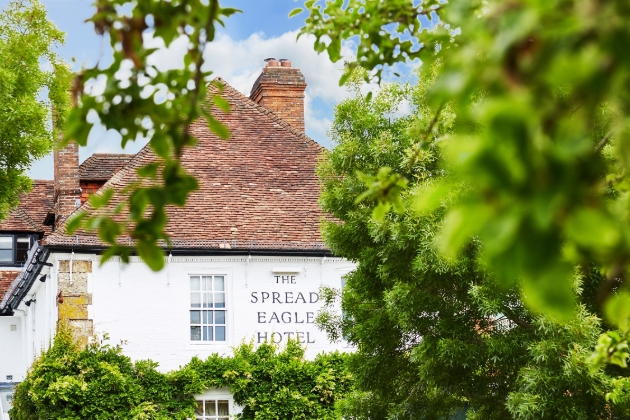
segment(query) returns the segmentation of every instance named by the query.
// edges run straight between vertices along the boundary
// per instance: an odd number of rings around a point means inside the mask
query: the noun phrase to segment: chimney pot
[[[304,106],[305,90],[307,85],[303,75],[298,68],[293,68],[290,60],[286,59],[282,59],[279,61],[274,58],[266,58],[267,66],[262,69],[262,72],[254,84],[250,94],[250,99],[256,103],[270,110],[290,124],[299,131],[304,132]]]

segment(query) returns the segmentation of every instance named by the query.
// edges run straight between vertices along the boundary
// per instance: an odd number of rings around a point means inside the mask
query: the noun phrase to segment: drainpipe
[[[22,356],[23,360],[24,368],[27,368],[26,365],[27,340],[26,337],[26,315],[27,317],[26,311],[21,309],[15,308],[14,311],[18,311],[22,313],[21,321],[22,343],[23,350],[22,351]],[[15,377],[14,380],[16,379]]]

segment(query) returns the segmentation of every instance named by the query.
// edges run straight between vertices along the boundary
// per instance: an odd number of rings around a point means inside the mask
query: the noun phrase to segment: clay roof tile
[[[190,127],[190,131],[199,140],[196,146],[184,149],[182,165],[198,179],[200,188],[192,193],[185,207],[169,207],[169,220],[166,230],[170,236],[173,247],[263,248],[268,249],[325,249],[319,229],[319,224],[324,215],[318,205],[320,189],[315,169],[324,148],[272,112],[255,103],[220,79],[224,86],[221,94],[214,85],[210,87],[210,94],[220,94],[229,102],[231,110],[228,114],[214,109],[214,116],[231,130],[230,140],[223,140],[210,132],[205,121],[199,120]],[[157,159],[147,145],[107,182],[102,190],[109,187],[116,191],[114,201],[124,200],[122,190],[137,180],[136,169]],[[71,237],[64,235],[65,230],[63,226],[47,238],[46,243],[60,245],[100,245],[95,233],[79,232]],[[88,202],[80,208],[94,213]]]

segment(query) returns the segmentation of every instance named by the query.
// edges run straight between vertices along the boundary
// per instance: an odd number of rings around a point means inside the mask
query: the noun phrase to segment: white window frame
[[[232,419],[236,418],[236,415],[242,413],[242,407],[241,407],[234,403],[233,396],[231,393],[229,388],[214,388],[212,389],[206,390],[203,394],[195,396],[195,401],[198,401],[227,400],[229,405],[229,418]],[[197,420],[194,418],[190,420]]]
[[[226,418],[230,419],[234,418],[233,409],[233,404],[231,398],[223,397],[205,397],[201,398],[196,398],[195,401],[196,403],[203,402],[204,406],[204,415],[200,417],[195,416],[195,420],[222,420]],[[226,401],[228,404],[228,412],[227,416],[219,415],[218,412],[218,405],[217,408],[217,414],[212,416],[208,415],[205,415],[205,403],[211,401],[217,404],[218,401]]]
[[[189,272],[187,275],[187,294],[188,298],[187,317],[187,331],[189,344],[196,346],[227,346],[231,343],[232,325],[233,325],[232,318],[231,299],[232,295],[231,276],[226,272],[222,270],[204,271],[202,272]],[[220,276],[224,277],[225,306],[223,309],[225,313],[225,340],[221,341],[211,340],[213,341],[196,340],[192,340],[191,333],[190,311],[195,310],[203,311],[204,310],[216,310],[216,308],[203,308],[203,301],[198,309],[192,307],[191,296],[192,292],[190,282],[191,277],[199,277],[201,282],[201,278],[211,276],[213,277]],[[202,290],[200,292],[203,300],[203,295]],[[203,323],[199,324],[203,327]],[[218,324],[211,324],[215,326]]]

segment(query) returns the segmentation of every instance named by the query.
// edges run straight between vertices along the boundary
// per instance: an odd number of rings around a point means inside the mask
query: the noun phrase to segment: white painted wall
[[[88,308],[96,333],[109,335],[111,344],[124,343],[124,352],[134,360],[151,359],[159,363],[162,371],[175,369],[189,362],[194,355],[203,359],[213,354],[231,355],[231,348],[245,341],[259,342],[266,338],[281,343],[287,342],[287,336],[299,337],[307,347],[307,357],[312,358],[319,352],[346,348],[341,344],[331,344],[324,333],[318,330],[313,321],[322,303],[317,301],[317,293],[321,284],[339,288],[342,277],[354,268],[353,264],[339,258],[305,257],[220,256],[208,257],[172,257],[166,269],[158,273],[152,272],[136,257],[126,266],[115,260],[99,267],[99,256],[74,254],[74,260],[93,259],[93,273],[88,276],[88,290],[92,295],[92,305]],[[222,343],[190,341],[190,275],[225,275],[227,283],[227,341]],[[68,260],[69,254],[52,255],[52,260]],[[273,273],[278,269],[300,273]]]
[[[0,317],[0,382],[19,382],[23,380],[26,372],[26,362],[23,339],[25,326],[24,325],[24,316],[13,316],[9,317]],[[7,379],[7,375],[11,375],[13,379]],[[12,331],[12,326],[15,326],[15,331]]]
[[[330,343],[325,334],[317,329],[313,322],[323,302],[317,300],[319,288],[322,284],[340,289],[342,277],[355,268],[353,264],[341,258],[264,256],[172,257],[166,268],[158,273],[151,272],[137,257],[127,266],[115,260],[99,267],[99,255],[74,254],[74,260],[93,260],[93,273],[88,275],[88,292],[92,294],[92,304],[88,308],[89,317],[93,320],[96,334],[109,334],[111,344],[124,343],[123,351],[134,360],[151,359],[159,363],[161,371],[173,370],[187,363],[195,356],[204,359],[213,354],[231,355],[233,347],[252,340],[257,343],[267,339],[281,344],[286,343],[288,336],[300,338],[307,347],[306,356],[310,358],[323,351],[350,350],[342,343]],[[6,382],[6,375],[13,375],[13,382],[22,382],[29,366],[52,343],[58,314],[56,305],[57,275],[53,267],[45,282],[36,281],[25,300],[33,298],[37,301],[27,307],[22,303],[14,317],[0,317],[0,382]],[[227,341],[221,343],[190,341],[190,275],[224,275],[226,279]],[[69,254],[53,254],[49,260],[56,269],[58,261],[71,259]],[[206,396],[229,396],[228,390],[207,391]],[[15,325],[16,331],[11,331],[11,325]]]

